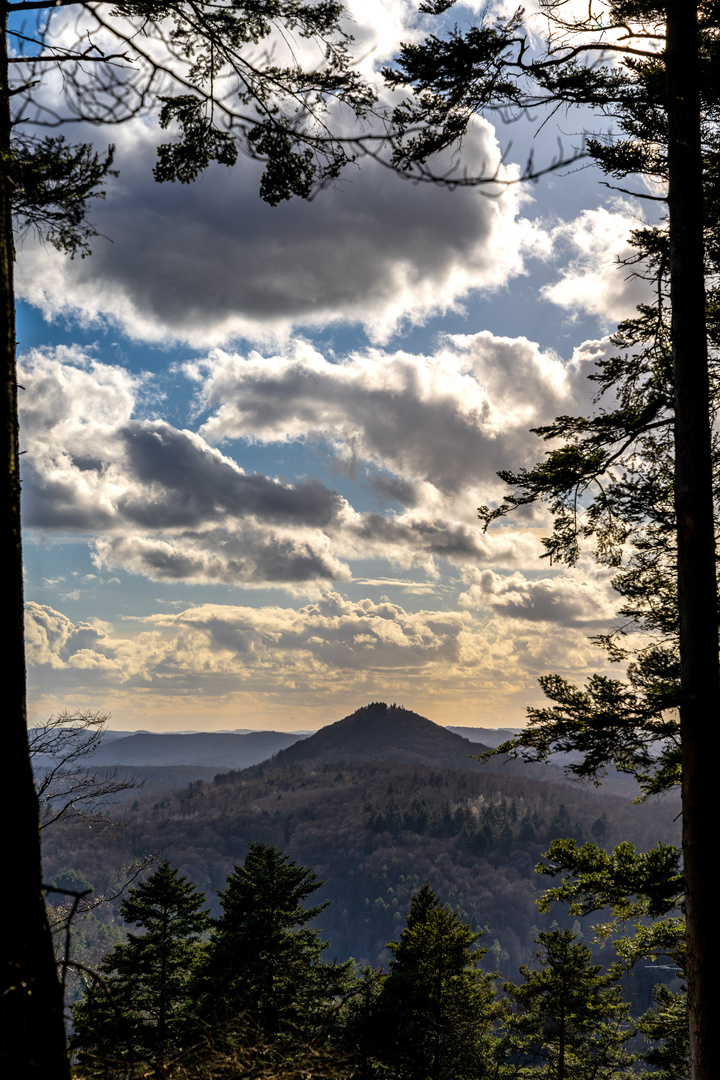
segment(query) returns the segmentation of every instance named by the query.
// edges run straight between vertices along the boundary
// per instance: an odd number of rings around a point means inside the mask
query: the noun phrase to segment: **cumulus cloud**
[[[96,535],[96,565],[121,567],[156,578],[193,581],[237,581],[255,584],[340,580],[349,576],[348,568],[331,552],[327,531],[349,511],[340,495],[312,478],[292,484],[255,473],[250,475],[191,431],[179,431],[165,421],[132,417],[144,379],[71,350],[54,353],[35,351],[23,360],[23,438],[24,516],[29,528]]]
[[[374,558],[435,573],[438,558],[459,566],[473,564],[515,567],[533,562],[536,538],[528,531],[497,530],[485,536],[475,518],[474,485],[491,478],[503,445],[506,455],[514,439],[527,442],[525,427],[545,390],[546,403],[563,401],[572,393],[558,361],[544,357],[528,342],[495,341],[487,335],[456,341],[440,357],[384,356],[376,353],[341,364],[330,364],[312,350],[266,362],[245,362],[223,354],[208,375],[207,403],[215,393],[228,397],[230,413],[216,413],[199,433],[177,429],[165,420],[141,416],[140,396],[153,407],[152,380],[102,363],[75,350],[34,351],[23,360],[24,515],[27,526],[47,532],[89,535],[97,569],[125,570],[159,580],[312,589],[351,577],[351,560]],[[251,425],[268,442],[306,437],[323,438],[346,467],[352,454],[358,469],[383,469],[389,493],[407,496],[404,509],[382,513],[356,510],[346,498],[316,478],[285,479],[249,472],[206,440],[206,434],[248,437]],[[509,365],[517,351],[516,369],[536,398],[530,411],[499,392],[499,410],[479,381],[482,377],[493,394],[492,364]],[[508,416],[507,430],[501,430],[501,411]],[[239,376],[249,374],[247,395]]]
[[[527,194],[514,185],[494,199],[484,199],[471,189],[450,190],[406,182],[362,152],[336,183],[311,203],[296,199],[271,209],[258,195],[262,163],[242,157],[235,169],[213,166],[193,185],[157,184],[152,177],[157,145],[169,139],[152,115],[109,127],[76,125],[77,138],[98,144],[115,142],[120,179],[108,182],[106,201],[93,207],[92,219],[100,234],[91,259],[70,262],[28,235],[17,266],[17,293],[52,318],[71,316],[89,322],[106,319],[134,338],[157,342],[184,341],[203,348],[242,336],[256,340],[286,335],[293,326],[325,326],[340,319],[360,323],[380,341],[404,321],[422,323],[431,315],[458,309],[473,290],[496,291],[524,269],[522,254],[536,244],[532,226],[519,215]],[[348,25],[355,38],[354,67],[377,86],[383,100],[378,109],[392,106],[392,94],[384,85],[380,70],[402,42],[419,34],[417,6],[408,0],[351,0]],[[516,176],[516,168],[504,166],[492,125],[480,118],[472,123],[463,146],[463,162],[470,170]],[[369,116],[359,128],[356,118],[334,104],[327,129],[341,136],[384,134],[384,124]],[[83,20],[93,23],[92,14],[58,11],[51,20],[60,41],[82,39]],[[312,69],[322,60],[316,42],[290,36],[292,57]],[[35,94],[45,95],[54,108],[63,94],[62,78],[56,71]],[[290,42],[277,34],[272,63],[282,63]],[[445,157],[436,166],[443,173],[453,162]]]
[[[599,659],[580,630],[550,624],[541,636],[531,621],[478,618],[468,611],[408,610],[391,601],[349,601],[332,591],[302,607],[257,607],[205,604],[176,613],[150,615],[132,627],[95,622],[75,623],[52,607],[28,604],[28,659],[38,702],[58,692],[84,694],[137,711],[137,690],[143,690],[142,708],[152,712],[154,701],[176,714],[178,708],[201,704],[203,713],[216,716],[216,707],[237,709],[239,704],[252,704],[257,720],[272,715],[281,700],[295,717],[311,717],[313,727],[374,698],[401,699],[443,723],[492,709],[497,720],[522,722],[524,702],[541,698],[535,684],[537,675],[552,669],[581,681],[589,665]]]
[[[607,324],[612,324],[634,315],[637,305],[650,299],[649,284],[633,274],[630,267],[620,264],[635,253],[629,242],[630,232],[646,225],[635,207],[623,200],[616,200],[611,207],[583,211],[577,219],[559,224],[550,230],[553,252],[565,246],[572,254],[570,262],[562,271],[558,279],[541,290],[544,298],[573,314],[581,312],[597,316]]]
[[[18,264],[17,293],[52,318],[72,315],[85,321],[106,318],[134,338],[152,341],[185,341],[201,348],[243,336],[258,339],[286,334],[292,325],[323,326],[341,319],[362,324],[377,340],[383,340],[404,320],[423,323],[430,315],[457,309],[472,290],[496,291],[524,269],[522,253],[534,245],[533,229],[518,213],[526,195],[514,187],[495,199],[484,199],[474,189],[447,190],[405,182],[368,158],[348,168],[342,180],[309,203],[297,200],[272,208],[259,201],[259,165],[247,160],[231,170],[216,166],[193,186],[156,184],[151,175],[157,141],[167,137],[148,122],[138,121],[113,133],[121,179],[108,185],[107,200],[93,209],[93,220],[102,236],[95,244],[92,259],[69,261],[28,236]],[[466,143],[470,162],[497,162],[500,153],[490,124],[478,119]]]
[[[613,572],[585,564],[581,570],[572,570],[550,577],[528,579],[519,572],[504,576],[490,570],[468,570],[465,575],[472,583],[469,589],[459,597],[459,604],[471,608],[488,608],[498,615],[509,619],[557,624],[566,627],[577,627],[591,631],[609,627],[616,613],[617,597],[610,585]]]
[[[186,372],[198,381],[199,404],[211,414],[199,431],[212,444],[239,438],[268,442],[302,439],[329,444],[336,462],[352,472],[364,461],[392,473],[396,479],[376,478],[372,481],[409,506],[490,483],[495,488],[497,470],[510,464],[521,465],[536,460],[539,445],[528,429],[578,405],[585,388],[577,366],[569,367],[525,338],[501,338],[485,332],[449,337],[437,353],[431,356],[372,350],[335,363],[304,342],[278,356],[230,354],[217,349],[205,361],[186,365]]]

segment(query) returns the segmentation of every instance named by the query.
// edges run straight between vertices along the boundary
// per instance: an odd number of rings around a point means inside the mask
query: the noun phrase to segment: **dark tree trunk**
[[[0,1070],[4,1076],[27,1079],[64,1080],[70,1076],[66,1052],[62,997],[46,915],[42,885],[38,808],[28,750],[26,715],[22,556],[20,526],[20,486],[18,441],[13,270],[14,253],[8,172],[11,127],[10,122],[7,51],[7,5],[0,5],[3,17],[0,51],[0,97],[3,105],[0,120],[0,288],[3,376],[1,423],[4,457],[7,464],[3,477],[5,495],[1,498],[0,563],[3,568],[3,623],[5,627],[2,743],[5,780],[4,830],[6,875],[2,890],[3,902],[2,933],[3,951],[0,987]]]
[[[709,1080],[718,1074],[715,1030],[720,996],[716,890],[712,854],[715,842],[717,763],[720,757],[720,675],[718,661],[718,631],[708,367],[705,316],[700,83],[697,5],[686,0],[667,0],[668,155],[671,261],[672,336],[675,389],[675,503],[677,516],[679,633],[682,676],[681,699],[683,846],[687,927],[687,964],[692,1080]]]

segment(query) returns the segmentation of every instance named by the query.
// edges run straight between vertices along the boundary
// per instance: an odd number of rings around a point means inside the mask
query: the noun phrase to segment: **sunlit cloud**
[[[348,601],[332,591],[303,607],[257,607],[205,604],[178,612],[150,615],[132,627],[114,627],[101,621],[76,623],[51,607],[28,604],[28,655],[38,708],[59,692],[81,698],[92,687],[95,699],[132,709],[133,694],[142,693],[142,709],[187,709],[204,701],[201,711],[216,716],[250,703],[259,718],[275,716],[281,700],[297,719],[307,718],[314,707],[315,724],[336,719],[343,704],[349,709],[370,699],[405,700],[425,714],[444,722],[472,722],[477,712],[492,710],[496,721],[522,723],[524,701],[543,699],[536,685],[537,676],[550,669],[577,678],[596,657],[583,632],[549,624],[541,636],[532,621],[479,618],[468,611],[409,611],[392,601]]]

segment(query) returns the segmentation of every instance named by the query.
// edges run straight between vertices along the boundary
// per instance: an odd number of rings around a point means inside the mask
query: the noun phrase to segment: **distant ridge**
[[[492,728],[446,725],[447,730],[463,736],[473,743],[482,743],[488,747],[495,747],[506,741],[508,741],[522,730],[521,728]]]
[[[456,734],[420,715],[399,705],[373,702],[342,719],[321,729],[311,736],[279,752],[272,761],[274,767],[357,760],[416,763],[444,768],[481,768],[480,764],[470,756],[480,754],[486,747]]]
[[[259,763],[305,736],[299,734],[268,731],[256,731],[245,734],[225,733],[173,734],[167,733],[140,733],[109,741],[101,747],[92,759],[94,765],[155,766],[195,766],[243,769]]]

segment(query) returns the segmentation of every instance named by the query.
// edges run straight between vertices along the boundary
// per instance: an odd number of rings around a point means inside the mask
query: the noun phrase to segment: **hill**
[[[375,702],[359,709],[351,715],[321,729],[306,739],[278,753],[273,760],[273,767],[284,768],[291,766],[350,761],[373,761],[414,763],[437,767],[471,769],[481,767],[474,757],[489,747],[469,740],[401,706]]]
[[[533,902],[548,882],[533,871],[552,837],[564,835],[609,846],[627,838],[642,848],[678,840],[678,799],[665,799],[635,807],[630,797],[554,780],[562,775],[557,767],[532,766],[537,773],[494,771],[466,757],[477,746],[404,709],[372,705],[279,753],[269,762],[175,790],[137,798],[112,810],[123,826],[114,842],[76,820],[45,830],[44,868],[50,880],[69,872],[81,875],[100,893],[117,893],[129,862],[150,852],[166,858],[206,892],[212,909],[217,912],[217,892],[253,841],[272,843],[325,880],[322,898],[333,902],[318,921],[324,935],[332,940],[332,956],[379,964],[386,962],[385,943],[400,932],[412,892],[426,880],[476,927],[488,927],[484,943],[492,948],[491,964],[513,978],[520,963],[532,961],[534,930],[569,918],[561,908],[541,917]],[[443,766],[459,752],[463,768]]]
[[[310,767],[330,763],[361,762],[409,763],[443,768],[490,772],[501,771],[507,775],[537,776],[545,780],[551,778],[559,783],[567,783],[562,767],[525,762],[504,756],[481,762],[476,759],[491,746],[470,739],[400,706],[374,702],[281,751],[272,758],[274,768],[287,768],[293,766]]]
[[[481,743],[488,747],[495,747],[508,740],[520,732],[521,728],[491,728],[447,725],[446,729],[463,737],[474,743]]]
[[[197,767],[243,769],[265,760],[284,748],[290,746],[305,736],[298,733],[284,733],[269,731],[261,731],[242,734],[227,732],[182,734],[143,732],[105,742],[93,757],[93,766],[115,765],[144,767],[157,766],[193,766]]]

